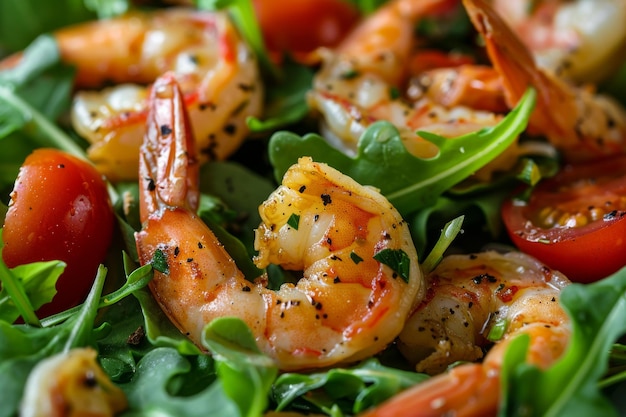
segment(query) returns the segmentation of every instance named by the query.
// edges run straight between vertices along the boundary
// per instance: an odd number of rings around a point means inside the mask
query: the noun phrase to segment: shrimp
[[[264,274],[253,281],[247,280],[212,232],[195,214],[198,204],[197,164],[193,150],[193,138],[185,119],[185,109],[173,75],[161,77],[155,84],[147,130],[140,154],[140,210],[144,228],[135,235],[140,262],[145,265],[157,258],[161,260],[150,285],[154,297],[175,325],[200,346],[203,327],[215,318],[233,316],[242,319],[251,330],[260,349],[274,359],[280,369],[289,370],[322,367],[361,359],[379,352],[398,335],[410,310],[423,296],[422,276],[408,226],[388,201],[374,189],[362,186],[330,167],[304,156],[286,173],[282,183],[259,208],[262,222],[256,231],[255,247],[258,253],[254,260],[261,270],[273,262],[287,269],[302,271],[302,277],[295,284],[285,283],[276,291],[267,288],[268,277]]]
[[[626,110],[609,97],[597,94],[587,88],[576,87],[537,66],[531,53],[522,43],[505,22],[485,0],[462,0],[475,27],[485,40],[488,54],[495,68],[501,75],[507,101],[510,107],[515,104],[530,85],[538,91],[537,105],[529,124],[529,131],[546,136],[551,143],[562,152],[566,159],[573,162],[595,159],[626,152]]]
[[[122,390],[111,382],[109,378],[96,362],[97,352],[90,348],[77,348],[69,351],[57,354],[40,362],[32,371],[27,380],[20,410],[20,417],[76,417],[81,416],[104,417],[113,416],[127,408],[127,400]]]
[[[195,137],[198,160],[225,159],[237,149],[248,133],[246,117],[260,115],[263,90],[255,57],[226,14],[175,8],[144,13],[134,12],[112,19],[86,23],[60,30],[54,34],[63,60],[77,68],[76,88],[95,88],[107,83],[120,84],[100,91],[78,91],[72,103],[71,118],[74,129],[91,144],[87,153],[98,169],[112,181],[137,179],[138,149],[142,140],[148,109],[149,84],[165,71],[173,71],[183,91]]]
[[[500,374],[504,353],[511,340],[522,334],[528,335],[530,340],[527,362],[545,369],[561,357],[569,342],[571,331],[570,320],[558,301],[560,293],[569,283],[568,279],[557,271],[551,270],[530,256],[518,252],[500,253],[489,251],[471,255],[448,255],[427,278],[429,287],[425,300],[415,309],[399,337],[400,348],[410,361],[417,362],[417,369],[431,373],[439,373],[452,363],[458,361],[474,361],[482,357],[489,339],[497,339],[496,343],[486,355],[481,363],[467,363],[456,366],[400,394],[362,417],[455,415],[460,416],[487,416],[496,414],[499,400]]]
[[[448,107],[437,101],[437,97],[426,94],[416,94],[417,90],[409,86],[411,103],[399,95],[400,86],[409,75],[409,63],[415,42],[413,25],[423,17],[450,5],[448,0],[391,0],[354,30],[334,51],[322,50],[323,66],[315,76],[313,87],[307,98],[311,109],[323,116],[322,133],[330,143],[350,155],[355,155],[359,139],[367,127],[378,120],[387,120],[397,127],[406,149],[416,157],[425,158],[435,157],[439,150],[435,145],[416,134],[417,130],[429,131],[445,137],[456,137],[486,127],[495,126],[504,115],[488,110],[479,110],[468,106],[466,102],[456,101],[454,106]],[[520,151],[516,143],[486,168],[483,177],[489,177],[493,171],[510,169],[516,161]],[[476,73],[467,71],[463,76],[472,76]],[[465,89],[466,94],[473,93]]]
[[[531,51],[539,67],[543,68],[566,80],[576,83],[596,83],[607,77],[623,63],[626,50],[626,28],[623,24],[626,20],[626,0],[577,0],[573,1],[553,0],[536,1],[506,0],[492,0],[493,7],[509,25]]]

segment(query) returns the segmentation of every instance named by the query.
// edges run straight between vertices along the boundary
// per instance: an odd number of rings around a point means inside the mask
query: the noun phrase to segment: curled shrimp
[[[573,1],[553,0],[534,1],[526,0],[492,0],[493,7],[505,20],[530,50],[539,66],[566,80],[578,83],[598,82],[607,77],[623,63],[626,50],[626,0],[577,0]]]
[[[517,252],[503,254],[490,251],[471,255],[448,255],[427,278],[429,287],[426,298],[410,317],[399,338],[401,351],[423,371],[439,373],[455,361],[474,361],[482,357],[489,339],[497,339],[496,343],[486,355],[481,363],[469,363],[458,365],[400,394],[362,417],[403,416],[409,417],[445,415],[466,416],[485,416],[496,415],[499,401],[501,367],[506,348],[517,335],[526,334],[530,340],[527,362],[545,369],[560,358],[568,344],[571,332],[570,321],[559,302],[560,291],[570,282],[563,275],[550,269],[527,255]]]
[[[62,416],[75,417],[79,416],[108,417],[115,415],[127,408],[127,400],[122,390],[111,382],[109,378],[96,361],[97,352],[89,348],[77,348],[69,351],[57,354],[38,363],[29,376],[26,384],[20,411],[20,417],[41,417]]]
[[[174,8],[143,13],[135,12],[111,19],[85,23],[60,30],[54,34],[63,60],[77,68],[76,87],[80,89],[101,87],[105,83],[120,84],[100,91],[80,91],[76,94],[71,111],[72,123],[76,131],[89,142],[88,156],[111,181],[136,179],[139,148],[142,140],[148,109],[149,84],[166,71],[174,72],[183,92],[196,141],[198,160],[225,159],[237,149],[248,132],[245,121],[248,116],[259,116],[261,108],[262,89],[255,57],[226,14]]]
[[[530,85],[538,91],[538,98],[536,108],[531,117],[529,128],[532,132],[546,136],[550,142],[564,154],[565,158],[572,162],[588,160],[626,152],[626,110],[609,97],[597,94],[590,89],[575,86],[536,65],[533,55],[486,0],[462,0],[474,25],[485,41],[488,54],[495,68],[501,75],[506,97],[509,105],[514,105]]]
[[[324,61],[322,67],[315,77],[313,88],[307,96],[311,109],[321,114],[323,119],[322,132],[329,142],[349,154],[354,154],[360,137],[368,126],[378,120],[387,120],[397,127],[406,149],[416,157],[429,158],[438,155],[438,147],[416,134],[417,130],[429,131],[445,137],[457,137],[469,132],[496,125],[502,118],[502,114],[492,111],[493,107],[485,110],[469,107],[470,100],[464,101],[457,98],[446,102],[436,95],[419,93],[414,89],[409,101],[399,93],[409,74],[409,61],[415,45],[414,25],[422,18],[449,6],[450,1],[438,0],[392,0],[366,19],[334,51],[324,50],[320,52]],[[519,153],[517,143],[513,145],[483,171],[483,175],[488,178],[493,171],[510,169],[515,162]],[[465,78],[476,75],[479,69],[473,72],[468,69],[459,76]],[[429,84],[431,94],[436,89],[431,76]],[[463,89],[464,94],[473,95],[475,90]],[[471,85],[469,81],[458,85]]]
[[[286,173],[282,185],[258,208],[263,221],[256,232],[255,248],[259,251],[254,261],[260,269],[273,262],[287,269],[302,270],[302,277],[295,284],[285,283],[276,291],[267,289],[267,276],[258,277],[253,283],[246,279],[211,231],[195,214],[198,203],[198,182],[192,135],[187,126],[181,95],[172,76],[164,76],[155,83],[147,131],[140,153],[141,217],[145,227],[135,235],[141,264],[150,263],[156,255],[168,265],[155,273],[150,287],[155,298],[175,325],[200,346],[203,327],[217,317],[237,316],[249,326],[261,350],[274,359],[281,370],[322,367],[367,357],[381,350],[398,335],[410,310],[423,294],[422,277],[408,227],[390,203],[374,189],[362,186],[328,166],[304,157]]]

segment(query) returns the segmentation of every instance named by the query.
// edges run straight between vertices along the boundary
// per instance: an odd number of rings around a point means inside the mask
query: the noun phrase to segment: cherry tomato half
[[[509,236],[519,249],[535,257],[552,268],[560,271],[573,281],[590,282],[606,277],[626,265],[626,157],[618,157],[581,165],[571,165],[566,167],[556,176],[539,184],[526,204],[518,204],[511,200],[503,205],[502,214]]]
[[[307,53],[320,46],[334,46],[342,39],[358,20],[359,14],[355,7],[346,0],[301,0],[295,1],[273,0],[252,0],[266,44],[268,49],[277,52]]]
[[[82,302],[92,285],[98,266],[104,259],[112,239],[114,218],[105,183],[101,175],[89,163],[61,151],[53,149],[37,149],[27,157],[18,174],[5,220],[3,235],[4,244],[3,259],[9,267],[38,261],[59,260],[66,262],[67,266],[57,282],[57,293],[52,302],[41,307],[37,314],[42,317],[64,310]]]

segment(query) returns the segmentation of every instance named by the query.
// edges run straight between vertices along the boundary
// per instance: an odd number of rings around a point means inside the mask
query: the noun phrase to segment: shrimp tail
[[[148,215],[166,207],[183,207],[193,212],[197,210],[199,198],[199,165],[195,157],[194,139],[190,126],[189,119],[180,88],[173,73],[166,73],[155,82],[151,92],[151,104],[146,126],[146,131],[140,154],[139,173],[141,180],[147,182],[146,186],[140,187],[140,209],[142,222],[146,222]]]
[[[537,108],[533,115],[534,119],[545,118],[551,120],[539,120],[535,122],[542,125],[553,122],[561,135],[565,133],[563,126],[559,126],[558,120],[553,121],[552,112],[538,107],[549,107],[553,105],[563,105],[573,103],[572,96],[563,88],[556,88],[556,81],[538,68],[530,51],[506,23],[485,0],[463,0],[464,5],[474,26],[483,37],[489,58],[497,72],[501,74],[507,103],[511,107],[517,103],[529,86],[535,87],[540,98]]]
[[[415,417],[432,417],[446,415],[453,415],[457,417],[470,416],[485,416],[492,415],[497,408],[499,396],[499,378],[493,374],[490,370],[479,364],[464,364],[456,367],[445,373],[432,378],[411,388],[392,398],[377,408],[365,413],[359,417],[390,417],[394,416]]]
[[[615,102],[589,89],[572,85],[554,74],[539,67],[530,51],[502,18],[486,0],[463,0],[463,3],[474,26],[484,39],[488,55],[495,69],[501,76],[507,103],[510,107],[515,105],[528,87],[533,87],[537,92],[537,104],[529,124],[529,133],[543,135],[571,161],[587,160],[626,152],[626,111]]]

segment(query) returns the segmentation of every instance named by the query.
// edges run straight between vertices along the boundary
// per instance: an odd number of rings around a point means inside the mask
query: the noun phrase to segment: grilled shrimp
[[[135,12],[112,19],[86,23],[60,30],[54,34],[63,60],[77,67],[76,88],[99,88],[106,82],[116,86],[99,91],[80,91],[76,94],[71,111],[72,123],[76,131],[89,142],[88,156],[110,180],[129,180],[137,177],[138,151],[142,140],[148,109],[149,84],[166,71],[173,71],[182,89],[194,132],[199,160],[226,158],[238,148],[248,131],[245,121],[248,116],[259,116],[261,109],[262,87],[255,57],[226,14],[205,12],[188,9],[168,9],[144,13]]]
[[[562,78],[575,83],[596,83],[609,75],[623,63],[626,50],[626,0],[577,0],[573,1],[553,0],[532,1],[528,0],[493,0],[492,4],[497,13],[501,15],[532,53],[538,65]]]
[[[40,362],[30,374],[26,384],[19,417],[106,417],[113,416],[127,408],[126,397],[121,389],[113,384],[96,361],[96,351],[89,348],[77,348],[66,352],[60,353]]]
[[[414,133],[418,130],[430,131],[445,137],[457,137],[469,132],[496,125],[503,117],[501,113],[469,107],[469,101],[457,100],[453,106],[445,106],[451,102],[438,101],[436,96],[421,94],[409,94],[411,102],[400,94],[409,74],[409,61],[415,43],[414,26],[421,18],[450,5],[444,0],[392,0],[366,19],[334,51],[322,50],[323,66],[315,76],[313,88],[308,95],[309,106],[323,116],[322,132],[329,142],[349,154],[355,154],[358,141],[365,129],[377,120],[387,120],[397,127],[407,150],[417,157],[430,158],[438,155],[438,147]],[[520,152],[515,143],[499,158],[484,169],[487,178],[493,170],[505,170],[511,168]],[[463,77],[474,76],[476,72],[469,71],[462,73]],[[474,93],[470,90],[464,90],[468,95]]]
[[[496,70],[500,73],[509,106],[513,106],[530,85],[538,91],[537,105],[528,126],[531,132],[546,136],[551,143],[562,152],[566,159],[573,162],[593,159],[626,152],[626,110],[609,97],[598,94],[588,88],[577,87],[536,65],[533,56],[507,24],[485,0],[462,0],[475,27],[485,40],[488,54]]]
[[[568,344],[571,332],[570,321],[559,302],[560,291],[570,282],[563,275],[550,269],[527,255],[516,252],[500,254],[493,251],[469,255],[451,255],[446,257],[427,278],[428,286],[426,298],[413,312],[399,338],[400,348],[409,360],[417,364],[417,369],[437,374],[455,361],[474,361],[482,357],[489,339],[497,341],[481,363],[469,363],[456,366],[400,394],[363,417],[396,416],[400,415],[410,417],[444,415],[471,416],[485,416],[496,415],[499,400],[500,374],[504,352],[512,339],[521,334],[529,335],[530,341],[527,362],[545,369],[561,356]]]
[[[155,272],[150,287],[155,298],[176,326],[199,345],[203,327],[217,317],[237,316],[249,326],[261,350],[274,359],[280,368],[286,370],[321,367],[364,358],[381,350],[398,335],[410,310],[423,294],[422,277],[408,227],[391,204],[374,189],[362,186],[328,166],[304,157],[286,173],[282,184],[259,208],[262,221],[256,232],[255,248],[259,251],[254,261],[260,269],[273,262],[287,269],[302,271],[302,277],[295,284],[285,283],[276,291],[266,288],[267,278],[264,274],[252,282],[246,279],[211,231],[195,214],[198,205],[197,170],[192,135],[185,121],[185,110],[173,76],[164,76],[156,82],[152,95],[152,106],[140,159],[141,217],[145,227],[135,235],[141,264],[150,263],[157,254],[168,267]]]

